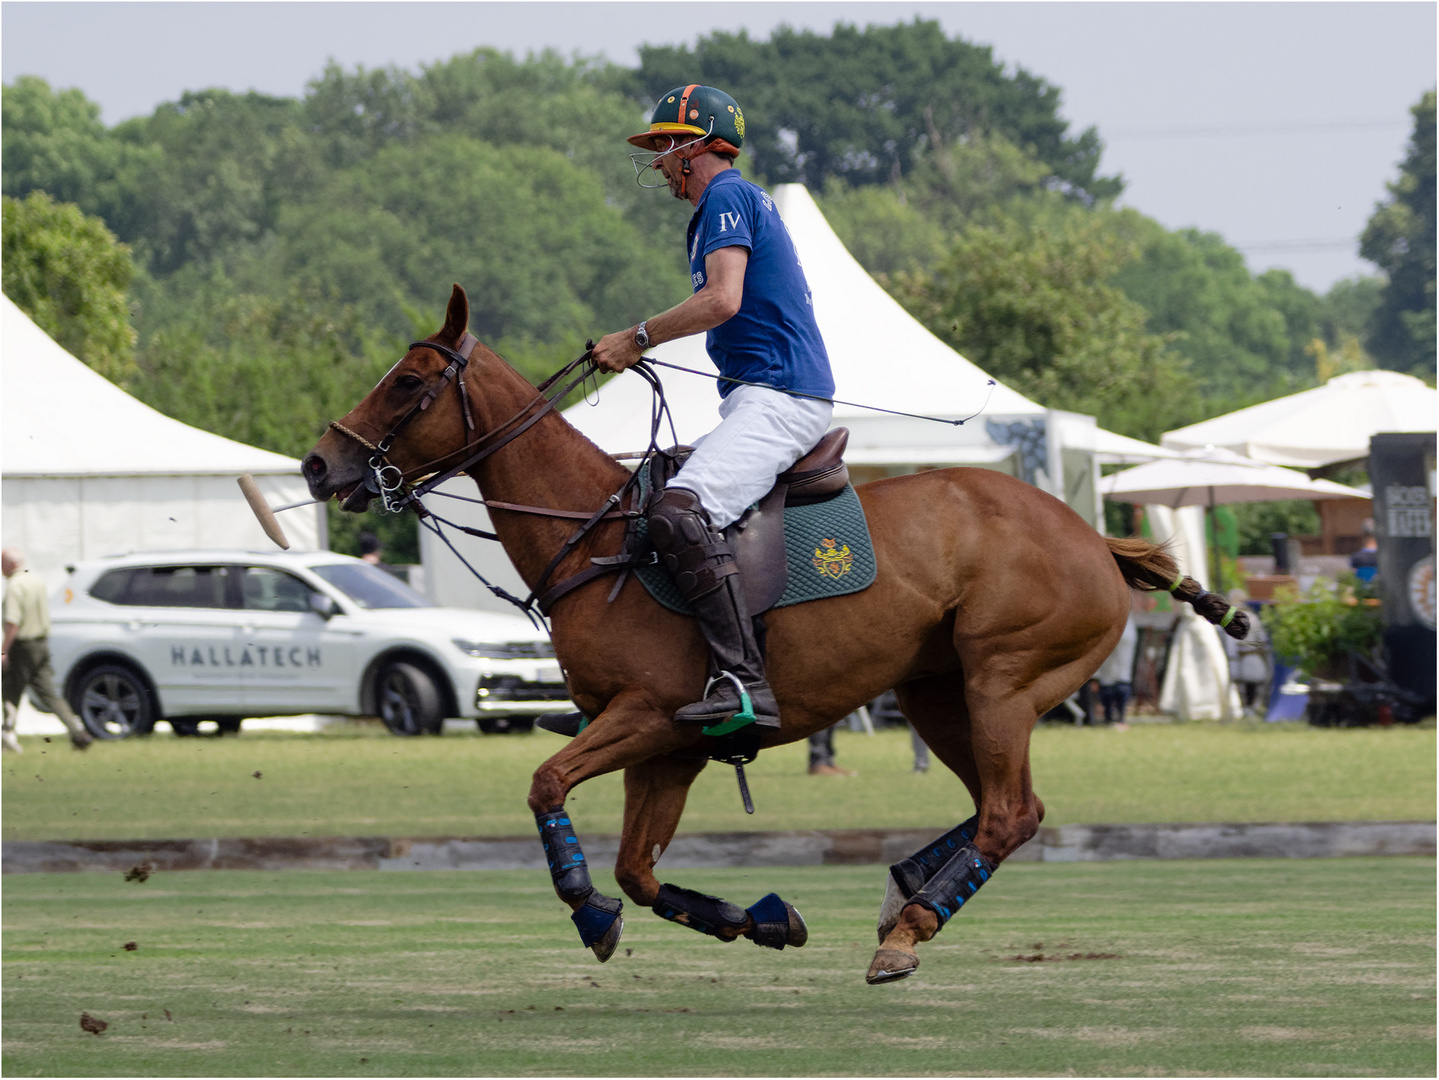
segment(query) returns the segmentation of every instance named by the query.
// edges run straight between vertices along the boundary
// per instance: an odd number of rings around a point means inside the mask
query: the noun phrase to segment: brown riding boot
[[[648,512],[649,535],[685,600],[692,608],[711,653],[711,678],[703,700],[679,709],[674,718],[677,723],[711,725],[727,721],[741,710],[743,704],[736,681],[743,685],[759,727],[779,728],[778,706],[767,680],[731,546],[711,524],[697,496],[685,488],[667,488]]]

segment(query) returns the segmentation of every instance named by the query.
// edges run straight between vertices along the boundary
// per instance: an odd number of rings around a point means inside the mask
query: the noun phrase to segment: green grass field
[[[865,986],[883,867],[828,867],[680,872],[679,883],[748,903],[772,888],[799,906],[811,924],[810,944],[780,953],[712,941],[629,906],[627,933],[611,963],[600,967],[582,947],[542,873],[176,872],[133,884],[117,873],[8,877],[3,899],[3,1062],[6,1076],[341,1075],[1200,1075],[1414,1076],[1435,1074],[1434,859],[1373,859],[1014,865],[1005,868],[923,954],[917,976],[889,986]],[[108,1025],[100,1035],[80,1029],[82,1011]]]
[[[60,740],[25,739],[26,754],[3,759],[3,837],[7,840],[114,839],[362,835],[532,835],[534,822],[524,802],[533,768],[564,744],[549,733],[499,736],[450,733],[441,738],[397,739],[371,724],[315,735],[248,732],[236,738],[177,738],[164,734],[73,751]],[[1041,726],[1034,735],[1032,757],[1036,789],[1047,804],[1047,824],[1083,823],[1370,820],[1433,820],[1435,811],[1435,728],[1428,726],[1337,730],[1293,724],[1136,724],[1126,731]],[[907,732],[890,729],[873,736],[842,731],[836,735],[838,761],[860,775],[851,778],[809,777],[804,742],[767,751],[748,771],[758,813],[744,815],[730,768],[712,764],[693,787],[681,831],[908,827],[946,829],[972,812],[961,783],[937,762],[928,774],[914,775]],[[618,833],[623,792],[619,775],[589,781],[572,793],[568,806],[589,834]]]

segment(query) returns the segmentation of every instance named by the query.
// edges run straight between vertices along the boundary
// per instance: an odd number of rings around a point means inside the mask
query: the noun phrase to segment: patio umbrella
[[[1099,485],[1104,496],[1113,501],[1160,504],[1175,508],[1197,505],[1210,507],[1232,503],[1300,499],[1367,498],[1365,492],[1330,481],[1315,480],[1298,471],[1250,459],[1224,448],[1212,446],[1189,451],[1175,458],[1150,462],[1102,478]]]
[[[1236,503],[1297,499],[1313,500],[1369,497],[1363,492],[1328,480],[1314,480],[1301,472],[1255,461],[1226,449],[1211,446],[1187,452],[1180,457],[1136,466],[1100,479],[1101,494],[1111,501],[1163,505],[1175,509],[1187,506],[1203,506],[1211,516],[1214,506]],[[1218,587],[1217,553],[1212,568],[1214,588]]]
[[[1163,434],[1161,445],[1183,451],[1214,445],[1267,463],[1306,469],[1368,457],[1370,436],[1383,432],[1434,432],[1439,394],[1416,377],[1392,371],[1370,370],[1336,376],[1320,387],[1246,408]]]

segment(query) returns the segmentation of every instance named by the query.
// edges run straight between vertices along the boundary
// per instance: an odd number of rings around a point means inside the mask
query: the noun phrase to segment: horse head
[[[484,431],[483,423],[477,431],[464,383],[467,357],[457,353],[463,343],[473,348],[474,376],[492,354],[472,339],[466,341],[469,309],[465,291],[456,283],[449,300],[443,329],[412,346],[362,401],[341,420],[334,422],[300,465],[313,498],[323,501],[338,496],[343,509],[361,513],[379,493],[381,486],[441,470]]]

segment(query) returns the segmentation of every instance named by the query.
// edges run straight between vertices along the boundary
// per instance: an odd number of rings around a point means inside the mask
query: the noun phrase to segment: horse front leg
[[[807,927],[796,909],[771,893],[747,909],[713,896],[659,881],[653,869],[674,836],[691,784],[708,762],[702,757],[673,755],[653,758],[625,770],[626,795],[624,829],[615,874],[626,894],[637,903],[648,905],[659,916],[727,942],[743,936],[761,945],[777,949],[802,946],[807,940]]]
[[[556,895],[569,906],[582,942],[604,964],[613,954],[623,932],[622,900],[605,896],[594,887],[578,835],[564,803],[569,791],[588,778],[635,765],[657,754],[675,749],[674,743],[684,741],[687,735],[641,694],[618,696],[591,725],[536,770],[527,801],[534,815]]]

